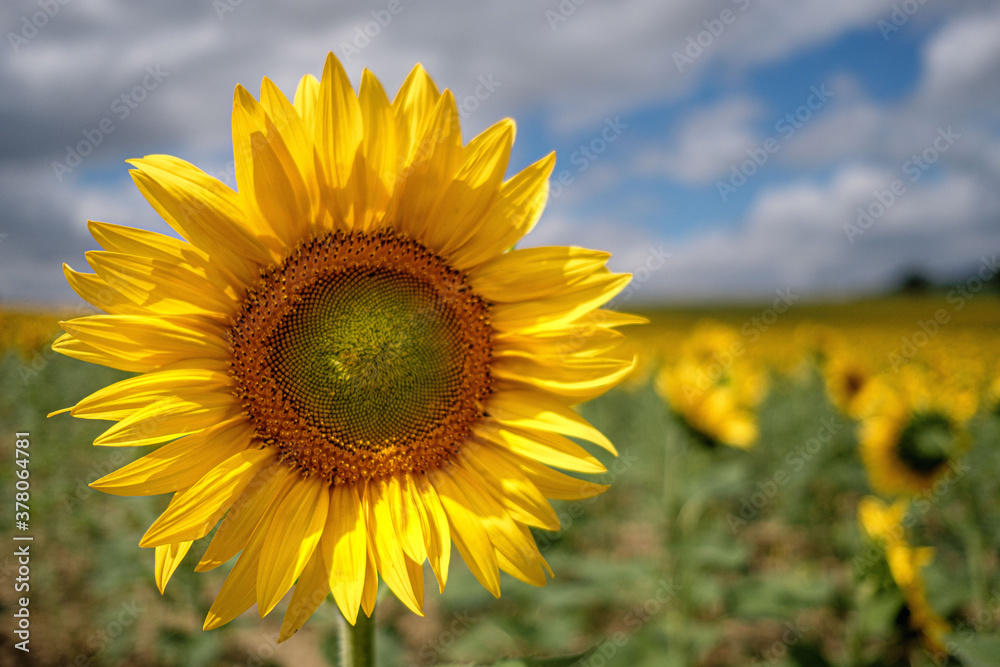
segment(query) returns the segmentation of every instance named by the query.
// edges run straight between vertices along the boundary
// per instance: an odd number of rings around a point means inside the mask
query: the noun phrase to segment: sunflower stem
[[[339,653],[339,667],[375,667],[375,621],[373,612],[371,617],[359,612],[355,625],[351,625],[345,618],[340,618],[338,635]]]

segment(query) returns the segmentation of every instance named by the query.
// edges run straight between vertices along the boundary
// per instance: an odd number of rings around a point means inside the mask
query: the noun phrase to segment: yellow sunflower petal
[[[495,302],[517,302],[544,298],[563,293],[567,287],[578,284],[602,269],[610,257],[609,253],[574,247],[538,247],[514,250],[503,254],[469,272],[469,280],[478,293]]]
[[[492,324],[499,331],[530,331],[564,325],[573,321],[607,301],[621,291],[631,279],[631,275],[606,273],[592,276],[578,284],[568,288],[558,295],[520,303],[500,304],[494,307]]]
[[[203,630],[212,630],[229,622],[250,608],[256,600],[256,581],[262,547],[266,537],[267,531],[272,522],[274,507],[273,505],[261,520],[260,528],[254,532],[251,539],[223,583],[207,615],[203,626]]]
[[[421,517],[412,492],[412,481],[409,475],[391,477],[387,482],[388,498],[391,518],[402,547],[405,553],[413,560],[418,563],[423,563],[426,558],[426,551],[424,537],[424,528],[421,522]]]
[[[176,569],[182,561],[192,545],[191,540],[167,545],[158,546],[155,550],[155,564],[154,575],[158,589],[162,595],[166,586]]]
[[[422,65],[417,64],[411,71],[400,88],[392,103],[392,107],[397,123],[398,149],[401,161],[394,167],[399,171],[423,135],[423,131],[441,96],[440,92]]]
[[[102,278],[94,274],[83,273],[75,271],[68,264],[63,264],[64,274],[71,288],[82,298],[92,305],[110,314],[142,314],[143,310],[139,305],[113,288]]]
[[[499,255],[510,248],[534,227],[544,208],[549,190],[548,181],[555,164],[555,154],[551,153],[522,171],[504,183],[494,205],[485,217],[480,232],[454,251],[450,258],[452,265],[459,270],[467,270]]]
[[[472,510],[478,517],[483,526],[496,554],[498,566],[521,580],[534,585],[544,585],[544,572],[539,554],[533,540],[526,540],[525,535],[502,505],[488,492],[481,478],[472,471],[462,466],[455,465],[448,469],[453,481],[460,486]]]
[[[504,552],[498,550],[498,563],[502,569],[521,581],[536,586],[545,586],[547,582],[546,573],[553,577],[551,568],[540,552],[533,536],[526,526],[518,524],[519,534],[512,546],[514,557],[509,556]]]
[[[293,473],[289,467],[278,464],[274,464],[259,471],[231,506],[225,515],[201,559],[194,570],[199,572],[208,571],[228,561],[245,548],[271,508],[287,489],[286,482]]]
[[[312,213],[308,189],[302,174],[282,136],[275,127],[261,104],[241,86],[237,86],[234,96],[232,126],[237,185],[240,193],[252,204],[248,213],[255,215],[257,227],[269,229],[280,242],[277,247],[290,247],[309,233]]]
[[[316,119],[318,111],[320,83],[313,75],[307,74],[302,77],[297,87],[293,103],[296,110],[301,117],[308,132],[313,133],[316,126]]]
[[[506,357],[522,357],[531,358],[540,357],[543,361],[550,358],[563,359],[570,363],[574,363],[579,359],[590,358],[603,355],[620,346],[625,338],[623,334],[612,329],[595,326],[581,326],[571,323],[565,327],[538,331],[527,334],[518,332],[498,334],[494,338],[494,355],[499,358]]]
[[[605,327],[614,327],[641,324],[646,324],[650,321],[644,317],[616,311],[601,309],[596,309],[582,318],[577,322],[584,323],[590,323],[596,326]]]
[[[172,501],[162,515],[154,522],[140,541],[140,546],[149,547],[180,541],[197,539],[206,535],[226,510],[249,483],[257,472],[265,467],[273,460],[274,453],[266,449],[241,451],[214,468],[187,491]]]
[[[355,161],[356,202],[356,223],[359,229],[369,230],[384,222],[384,215],[399,173],[399,164],[396,124],[391,105],[382,86],[370,71],[364,69],[358,97],[364,133],[362,144],[363,160]]]
[[[327,57],[320,85],[315,131],[317,151],[335,200],[330,207],[337,219],[346,219],[351,209],[349,203],[354,199],[348,193],[350,187],[349,178],[354,165],[355,155],[361,144],[363,130],[361,113],[358,99],[340,62],[332,53]]]
[[[330,491],[330,506],[320,548],[328,565],[328,587],[343,615],[351,624],[355,623],[366,580],[368,534],[365,513],[356,489],[345,485],[335,485]]]
[[[118,253],[90,251],[86,254],[87,260],[99,276],[121,293],[150,312],[165,315],[195,315],[217,318],[224,323],[237,306],[231,295],[220,289],[203,273],[199,274],[189,265],[179,264]]]
[[[203,393],[181,396],[168,396],[130,414],[96,438],[93,444],[103,446],[138,446],[158,443],[202,430],[218,424],[239,422],[243,420],[243,409],[230,394],[208,391]]]
[[[461,135],[457,108],[451,92],[447,90],[441,96],[418,142],[412,147],[403,166],[387,212],[387,218],[394,221],[400,231],[419,239],[424,238],[431,213],[442,192],[459,167],[462,150]]]
[[[231,380],[223,361],[211,363],[204,359],[194,363],[187,361],[172,366],[168,369],[148,373],[112,384],[83,399],[73,407],[72,414],[77,417],[97,419],[118,420],[124,419],[132,413],[169,396],[187,393],[202,393],[207,389],[214,390],[231,386]]]
[[[546,586],[546,580],[545,573],[548,567],[544,560],[538,552],[533,537],[517,529],[504,534],[508,538],[502,542],[503,548],[497,550],[498,566],[504,571],[521,581],[536,586]]]
[[[377,600],[378,586],[378,582],[377,569],[373,554],[373,549],[369,534],[369,538],[366,549],[366,565],[364,587],[362,594],[361,606],[367,617],[371,617]]]
[[[576,402],[587,400],[603,393],[620,382],[634,370],[637,362],[635,357],[629,361],[622,361],[610,359],[564,359],[558,364],[558,359],[548,360],[537,356],[532,358],[526,357],[515,357],[498,360],[492,369],[497,378],[512,382],[523,387],[540,389],[572,399]]]
[[[424,477],[415,481],[414,491],[418,502],[424,513],[427,524],[425,535],[425,546],[432,569],[439,584],[439,590],[443,593],[446,583],[450,564],[451,542],[448,519],[439,497],[432,484]]]
[[[401,542],[396,532],[392,518],[391,498],[388,486],[384,481],[374,482],[368,487],[370,502],[370,537],[373,543],[374,558],[379,572],[393,593],[413,612],[422,616],[423,595],[422,574],[417,577],[407,563],[409,559],[404,552]]]
[[[107,251],[155,261],[177,266],[185,266],[192,272],[205,277],[217,285],[216,290],[235,299],[238,291],[243,285],[239,279],[223,269],[202,250],[177,238],[147,231],[109,223],[90,220],[87,227],[96,241]],[[118,289],[117,281],[109,279],[108,283],[112,288]]]
[[[155,451],[91,483],[91,487],[106,493],[123,496],[154,495],[171,492],[192,486],[212,469],[230,457],[246,449],[250,443],[252,429],[245,424],[222,424],[164,445]]]
[[[474,481],[497,501],[513,519],[524,524],[552,531],[559,530],[560,522],[552,506],[527,477],[503,456],[502,450],[494,450],[490,446],[468,443],[463,448],[461,456],[468,464],[464,468]]]
[[[428,247],[445,256],[477,233],[502,183],[515,133],[513,120],[505,119],[486,130],[470,142],[462,151],[462,164],[428,217],[433,220],[440,220],[440,224],[429,226],[423,240]]]
[[[511,428],[502,428],[494,424],[487,424],[476,430],[479,436],[509,451],[545,464],[577,472],[592,473],[606,473],[606,467],[590,453],[575,443],[557,433],[536,431],[530,434]]]
[[[75,359],[129,372],[146,372],[155,370],[162,366],[145,359],[123,358],[112,351],[96,347],[78,339],[71,334],[67,333],[59,337],[53,344],[52,349],[56,352]]]
[[[186,315],[191,314],[218,318],[224,322],[236,307],[234,299],[205,276],[194,271],[190,266],[167,263],[163,261],[111,252],[87,252],[87,260],[94,269],[107,283],[139,305],[151,312],[164,315]]]
[[[169,156],[151,155],[139,160],[127,161],[137,168],[129,172],[138,188],[166,222],[185,238],[204,251],[242,284],[250,284],[256,277],[259,267],[265,266],[272,261],[272,255],[261,241],[261,230],[254,230],[247,219],[244,207],[236,193],[220,181],[209,176],[188,163]]]
[[[552,432],[584,439],[600,446],[613,454],[617,455],[615,448],[605,436],[567,406],[541,392],[525,390],[502,392],[492,397],[489,404],[490,415],[501,424],[524,429]]]
[[[271,611],[303,572],[321,538],[329,507],[329,487],[324,481],[313,477],[297,478],[285,496],[277,504],[273,520],[261,552],[257,583],[258,609],[262,617]]]
[[[326,570],[321,552],[316,550],[303,571],[295,588],[284,617],[277,643],[282,643],[294,635],[325,600],[330,591]]]
[[[547,498],[566,500],[578,500],[595,496],[607,490],[608,486],[579,479],[553,470],[532,460],[518,457],[511,462],[518,467],[539,490]]]
[[[113,252],[169,262],[189,264],[208,267],[209,263],[209,256],[197,248],[177,238],[140,229],[100,221],[88,220],[88,228],[94,238],[104,249]]]
[[[206,332],[202,324],[188,319],[177,317],[152,317],[125,315],[94,315],[59,323],[61,327],[77,339],[89,345],[120,357],[125,361],[142,362],[148,369],[194,358],[206,358],[215,359],[226,358],[228,351],[228,343],[218,336]]]
[[[261,88],[261,103],[273,124],[276,132],[282,137],[301,176],[307,189],[309,205],[312,211],[310,220],[315,218],[319,211],[319,195],[317,175],[315,169],[316,159],[312,135],[312,125],[307,125],[298,111],[277,86],[269,79],[264,77]]]
[[[457,480],[453,478],[455,465],[436,471],[430,475],[430,480],[448,517],[451,537],[470,570],[481,584],[496,597],[500,597],[500,590],[498,564],[495,550],[476,507],[466,494],[462,484],[464,480]]]

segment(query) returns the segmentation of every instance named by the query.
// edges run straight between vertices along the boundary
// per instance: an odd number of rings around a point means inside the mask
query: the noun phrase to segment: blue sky
[[[355,84],[368,66],[392,93],[415,62],[422,61],[440,86],[452,89],[463,111],[466,139],[507,115],[519,123],[511,171],[556,149],[558,160],[548,209],[526,245],[569,244],[611,249],[613,268],[633,272],[668,253],[635,293],[643,302],[762,299],[784,288],[812,298],[863,296],[891,288],[906,271],[917,269],[941,281],[959,280],[1000,248],[1000,6],[997,2],[720,0],[661,3],[649,0],[476,3],[454,1],[304,2],[285,9],[249,2],[179,2],[147,9],[111,0],[75,0],[42,19],[38,2],[8,3],[0,12],[6,40],[0,47],[0,114],[0,301],[74,302],[60,271],[62,262],[85,269],[84,251],[97,247],[85,232],[87,218],[167,231],[131,184],[124,159],[159,152],[177,154],[232,184],[229,124],[232,89],[239,82],[255,92],[266,74],[290,94],[302,73],[318,73],[328,49],[340,56]],[[95,142],[78,166],[66,170],[67,148]]]
[[[696,110],[722,104],[736,96],[755,100],[759,109],[748,125],[761,137],[773,137],[782,144],[795,139],[791,132],[804,129],[811,120],[837,104],[834,96],[830,98],[830,108],[824,105],[794,117],[794,113],[807,102],[814,88],[826,88],[825,84],[839,79],[853,79],[866,97],[884,106],[902,102],[914,92],[920,80],[921,66],[919,47],[926,35],[911,34],[899,44],[890,45],[875,25],[838,34],[828,41],[804,47],[795,56],[736,71],[728,71],[721,64],[704,73],[695,89],[681,98],[639,109],[629,116],[630,125],[641,138],[658,135],[677,136],[683,132],[683,120]],[[740,187],[731,193],[724,187],[720,193],[719,181],[730,185],[731,172],[710,183],[686,184],[678,179],[649,177],[624,185],[620,192],[623,197],[645,195],[655,199],[660,207],[647,211],[640,222],[651,229],[663,224],[662,212],[670,210],[672,232],[682,237],[710,225],[737,225],[761,190],[796,178],[823,181],[831,176],[837,163],[829,162],[804,169],[781,164],[770,158]],[[579,147],[571,141],[560,147],[561,155]],[[747,142],[746,149],[759,151],[764,144]],[[848,155],[848,159],[868,159],[863,155]],[[606,203],[615,206],[617,199]]]

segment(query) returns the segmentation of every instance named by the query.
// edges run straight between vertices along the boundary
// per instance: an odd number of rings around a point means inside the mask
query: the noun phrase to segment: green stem
[[[984,608],[987,603],[989,585],[986,567],[986,548],[981,527],[985,525],[985,514],[976,489],[967,484],[967,497],[973,519],[970,525],[966,525],[961,531],[961,536],[964,544],[970,576],[972,599],[977,608]]]
[[[352,626],[345,618],[339,617],[338,643],[339,647],[339,661],[340,667],[375,667],[375,626],[374,611],[370,618],[363,611],[359,611],[356,623]]]
[[[664,447],[663,492],[664,540],[663,569],[675,584],[685,579],[684,564],[680,558],[683,537],[679,514],[683,501],[681,485],[690,472],[687,468],[688,436],[676,415],[669,415],[667,426],[667,440]],[[691,654],[688,605],[683,590],[670,601],[666,611],[669,654],[678,665],[689,661]]]

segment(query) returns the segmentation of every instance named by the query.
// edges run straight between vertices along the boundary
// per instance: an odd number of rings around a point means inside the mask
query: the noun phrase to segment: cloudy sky
[[[958,280],[1000,249],[1000,2],[923,0],[684,0],[441,1],[299,2],[284,7],[258,0],[175,1],[154,6],[111,0],[29,0],[3,3],[0,19],[5,36],[0,55],[0,302],[74,302],[59,268],[63,262],[85,270],[84,251],[97,247],[85,231],[87,218],[168,231],[134,188],[123,160],[153,153],[175,153],[233,185],[229,126],[233,87],[239,82],[256,92],[264,75],[290,94],[302,73],[319,74],[327,50],[338,54],[356,85],[364,67],[373,71],[392,94],[415,62],[423,62],[441,88],[451,88],[460,104],[466,140],[503,116],[516,118],[518,129],[511,172],[556,149],[558,157],[549,207],[527,244],[579,244],[612,250],[614,268],[637,274],[636,294],[649,301],[764,297],[780,289],[815,296],[873,293],[893,284],[907,271],[919,270],[940,281]]]

